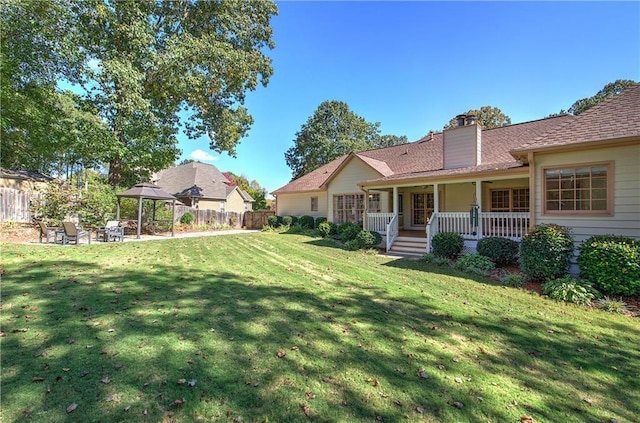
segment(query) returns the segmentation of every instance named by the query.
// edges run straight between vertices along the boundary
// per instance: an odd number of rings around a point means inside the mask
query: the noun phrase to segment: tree
[[[0,31],[2,38],[0,45],[0,102],[2,106],[0,117],[0,136],[2,140],[2,154],[0,162],[5,167],[20,168],[48,173],[61,169],[78,161],[72,152],[80,148],[80,143],[93,143],[98,136],[105,143],[106,127],[93,110],[71,93],[59,91],[56,84],[61,78],[74,83],[82,82],[86,57],[80,52],[81,38],[75,29],[78,24],[77,16],[73,11],[77,5],[75,0],[0,0],[2,12],[0,16]],[[84,149],[93,155],[88,161],[93,162],[96,149],[92,146]]]
[[[638,83],[632,80],[615,80],[617,81],[605,85],[601,90],[597,92],[594,96],[580,99],[573,103],[567,112],[577,116],[592,107],[604,101],[611,96],[617,95],[626,89]]]
[[[511,118],[503,113],[499,108],[490,106],[483,106],[479,109],[472,109],[464,113],[468,116],[471,115],[475,115],[477,122],[485,129],[493,128],[510,125],[511,123]],[[444,129],[449,129],[457,126],[457,119],[455,117],[450,120],[448,124],[444,126]]]
[[[406,142],[406,135],[401,137],[390,135],[380,136],[380,122],[370,123],[349,109],[346,103],[339,101],[324,101],[318,107],[314,113],[296,134],[294,145],[285,152],[286,163],[292,170],[293,175],[292,179],[296,179],[328,163],[336,158],[351,152],[399,144]]]
[[[78,109],[93,111],[111,134],[95,150],[108,165],[110,185],[129,184],[145,179],[149,174],[173,163],[178,155],[176,134],[180,129],[180,118],[187,114],[184,130],[189,138],[209,136],[211,150],[235,155],[235,146],[246,134],[253,120],[244,106],[246,91],[255,90],[259,84],[266,86],[273,71],[271,61],[263,52],[274,47],[269,19],[277,13],[277,6],[271,1],[223,1],[187,0],[173,1],[43,0],[3,1],[2,77],[15,74],[18,82],[25,80],[32,83],[12,84],[23,89],[34,87],[45,91],[49,99],[57,92],[55,81],[65,79],[82,87],[81,97],[92,106]],[[44,137],[35,137],[16,124],[17,119],[9,120],[3,116],[2,132],[16,134],[14,151],[43,145]],[[34,108],[47,118],[57,115],[54,107],[41,107],[41,102],[35,102]],[[16,103],[6,99],[3,81],[3,114]],[[30,120],[23,109],[12,114]],[[6,96],[21,93],[16,88]],[[15,33],[4,30],[18,27]],[[23,42],[27,52],[21,52]]]

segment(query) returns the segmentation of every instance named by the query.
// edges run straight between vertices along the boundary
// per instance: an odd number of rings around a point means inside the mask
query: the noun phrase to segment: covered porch
[[[380,233],[384,238],[387,251],[392,251],[397,241],[401,243],[409,242],[414,245],[415,254],[419,249],[423,253],[431,251],[431,240],[438,232],[452,232],[460,234],[465,241],[465,251],[474,251],[477,241],[485,237],[503,237],[518,241],[527,233],[531,223],[529,209],[530,198],[528,178],[511,178],[496,180],[468,180],[449,183],[435,183],[424,185],[396,186],[382,190],[376,190],[381,199],[376,210],[368,209],[365,214],[364,225],[366,229]],[[422,238],[422,244],[416,244],[416,238]],[[371,188],[367,192],[371,199]],[[387,202],[383,201],[386,192]]]

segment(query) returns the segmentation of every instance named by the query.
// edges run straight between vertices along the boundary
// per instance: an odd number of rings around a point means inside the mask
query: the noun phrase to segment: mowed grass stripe
[[[243,421],[456,421],[518,421],[522,415],[531,415],[538,421],[632,421],[639,412],[638,320],[561,304],[518,290],[498,287],[483,279],[470,279],[455,271],[428,266],[421,262],[345,251],[332,242],[302,235],[261,234],[184,239],[71,248],[3,245],[2,316],[3,420],[65,421],[67,406],[73,401],[79,405],[70,417],[84,421],[232,421],[242,415]]]

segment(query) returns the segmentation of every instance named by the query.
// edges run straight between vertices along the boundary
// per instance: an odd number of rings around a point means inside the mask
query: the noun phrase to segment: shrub
[[[334,223],[326,221],[322,221],[318,226],[318,231],[319,235],[325,238],[336,234],[337,227]]]
[[[598,308],[608,312],[620,314],[626,314],[629,310],[626,303],[620,299],[621,300],[615,300],[606,296],[602,298],[597,300],[594,305]]]
[[[294,223],[293,220],[294,220],[292,216],[283,216],[282,219],[282,225],[286,226],[290,226]]]
[[[318,228],[320,224],[320,223],[328,221],[326,217],[318,217],[316,218],[315,219],[315,226],[313,227]]]
[[[531,232],[524,236],[520,244],[520,262],[521,270],[531,279],[544,281],[561,278],[567,274],[570,258],[573,251],[573,241],[568,228],[552,224],[539,224]]]
[[[590,305],[591,301],[596,297],[596,293],[588,282],[578,280],[570,276],[565,276],[560,278],[552,279],[546,282],[541,286],[543,293],[556,300],[583,305]]]
[[[272,228],[276,228],[278,225],[278,216],[273,215],[269,215],[268,217],[267,215],[267,226],[271,227]]]
[[[293,234],[297,234],[302,233],[306,230],[298,223],[294,224],[295,225],[290,226],[287,232],[288,233]]]
[[[449,267],[453,265],[453,264],[452,260],[446,257],[433,256],[435,257],[432,261],[433,264],[437,266],[444,267]]]
[[[367,249],[376,247],[380,244],[382,240],[382,236],[377,232],[373,232],[366,230],[362,230],[357,234],[356,239],[360,242],[361,246],[360,248],[365,248]]]
[[[185,212],[180,218],[180,223],[183,224],[189,225],[193,222],[194,218],[192,214],[189,212]]]
[[[479,254],[466,254],[460,257],[459,257],[455,264],[455,268],[466,272],[483,276],[486,276],[489,272],[495,268],[495,264],[488,258]]]
[[[631,238],[611,235],[602,236],[593,236],[582,243],[578,260],[580,271],[580,276],[594,284],[597,289],[606,294],[615,295],[640,295],[640,243]]]
[[[284,217],[282,216],[277,216],[277,220],[276,227],[279,227],[284,225]]]
[[[361,240],[357,238],[355,238],[344,242],[344,247],[349,250],[354,251],[363,248],[363,246]]]
[[[517,262],[519,246],[517,242],[508,238],[494,237],[487,237],[480,239],[477,245],[477,250],[478,254],[487,257],[499,267],[513,264]]]
[[[299,218],[298,223],[304,228],[310,229],[314,229],[314,224],[315,222],[313,217],[312,216],[304,215]]]
[[[341,223],[337,226],[337,232],[336,237],[344,242],[347,242],[356,238],[357,235],[362,231],[362,227],[353,223],[347,222]]]
[[[523,287],[525,284],[525,279],[523,275],[515,273],[509,273],[502,276],[499,281],[503,285],[511,287]]]
[[[459,234],[451,232],[439,232],[433,236],[432,242],[433,252],[434,255],[440,257],[455,258],[462,252],[464,245],[463,237]]]

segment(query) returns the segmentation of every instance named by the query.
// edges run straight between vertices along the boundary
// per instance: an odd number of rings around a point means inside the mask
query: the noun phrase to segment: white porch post
[[[398,192],[398,188],[399,187],[395,186],[393,188],[393,214],[397,216],[399,212],[399,205],[398,203],[399,199]]]
[[[369,227],[368,217],[369,209],[369,191],[368,189],[364,189],[364,203],[363,224],[363,229],[368,231]]]
[[[434,190],[434,213],[440,212],[439,211],[439,185],[440,184],[437,183],[433,184]]]
[[[482,214],[483,210],[482,205],[482,181],[477,180],[475,184],[475,194],[478,207],[478,221],[477,238],[480,239],[482,238],[483,228]]]

